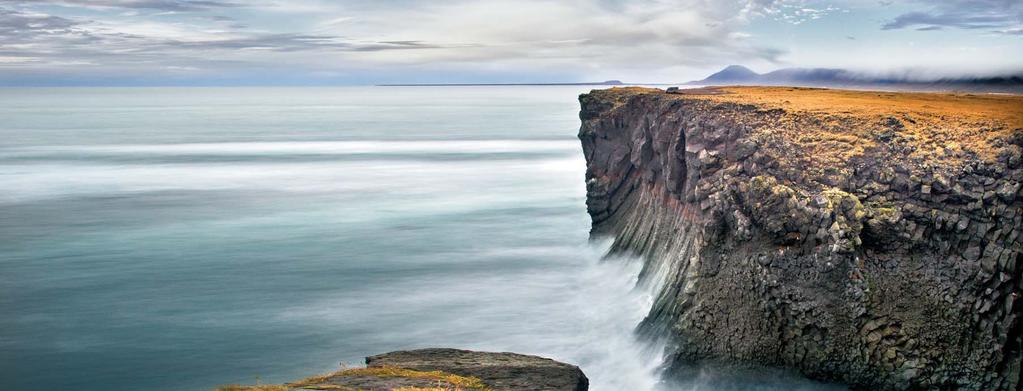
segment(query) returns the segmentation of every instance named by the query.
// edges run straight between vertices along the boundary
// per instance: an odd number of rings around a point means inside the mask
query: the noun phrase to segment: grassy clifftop
[[[717,104],[733,104],[754,106],[756,111],[730,112],[730,116],[747,116],[735,119],[752,124],[751,139],[768,141],[784,151],[776,157],[781,164],[789,163],[810,168],[845,165],[851,159],[886,155],[911,160],[915,166],[956,166],[975,160],[990,162],[1000,159],[1019,158],[1019,148],[1013,146],[1014,140],[1023,137],[1023,96],[1016,95],[859,91],[787,87],[720,87],[686,90],[667,95],[661,90],[645,88],[617,88],[595,91],[593,95],[620,101],[632,96],[652,94],[667,99]],[[763,116],[763,111],[775,111],[777,115]]]

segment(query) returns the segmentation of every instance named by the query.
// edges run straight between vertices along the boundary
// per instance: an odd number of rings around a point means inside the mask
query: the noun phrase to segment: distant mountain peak
[[[719,72],[735,72],[754,73],[755,75],[755,72],[748,68],[742,65],[737,65],[733,64],[726,67],[721,71]]]
[[[739,65],[729,65],[723,69],[707,77],[704,81],[742,81],[755,79],[760,75],[746,67]]]

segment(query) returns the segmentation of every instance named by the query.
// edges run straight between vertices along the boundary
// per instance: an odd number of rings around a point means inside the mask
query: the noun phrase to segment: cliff
[[[612,251],[636,253],[647,259],[642,278],[662,288],[640,332],[670,341],[669,373],[707,362],[745,363],[792,368],[812,378],[842,382],[864,389],[950,388],[973,390],[1013,390],[1021,388],[1023,258],[1020,185],[1023,181],[1023,97],[1013,96],[865,92],[779,87],[728,87],[667,93],[656,89],[622,88],[595,91],[580,96],[582,125],[579,134],[587,163],[587,207],[593,223],[593,235],[613,236]]]
[[[282,385],[258,385],[252,386],[232,385],[219,387],[217,391],[291,391],[314,390],[387,391],[433,391],[438,390],[491,391],[587,391],[589,381],[578,367],[541,357],[510,353],[499,353],[440,348],[407,351],[397,351],[365,358],[366,367],[343,369],[328,374],[315,376]]]

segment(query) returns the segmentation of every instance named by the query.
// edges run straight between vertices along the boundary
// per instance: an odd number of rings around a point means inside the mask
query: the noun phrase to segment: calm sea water
[[[634,287],[639,265],[630,259],[601,260],[602,248],[588,241],[589,219],[585,212],[584,164],[577,139],[577,96],[585,87],[356,87],[348,88],[117,88],[0,89],[0,315],[0,388],[8,391],[54,389],[99,390],[205,390],[224,383],[282,382],[337,368],[338,362],[359,363],[363,356],[400,349],[440,346],[537,354],[581,365],[596,390],[646,390],[656,385],[657,348],[636,343],[631,332],[650,306],[648,289]]]

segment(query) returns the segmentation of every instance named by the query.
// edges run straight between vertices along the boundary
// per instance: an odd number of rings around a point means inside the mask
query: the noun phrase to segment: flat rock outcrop
[[[399,351],[366,357],[366,368],[349,368],[280,385],[243,386],[239,385],[221,386],[218,391],[295,391],[311,389],[365,391],[430,391],[438,389],[472,391],[587,391],[588,379],[578,367],[541,357],[511,353],[482,352],[442,348],[432,348],[407,351]]]
[[[703,362],[749,363],[794,369],[812,378],[841,382],[863,389],[1019,390],[1023,385],[1020,368],[1023,333],[1023,194],[1023,96],[867,92],[779,87],[729,87],[685,92],[635,88],[600,89],[580,96],[581,139],[587,164],[587,207],[593,223],[593,234],[613,236],[612,251],[640,254],[646,259],[643,278],[661,287],[653,308],[641,326],[641,333],[670,340],[669,372]]]
[[[437,371],[478,378],[494,390],[521,391],[535,390],[566,391],[584,391],[588,389],[588,379],[578,367],[542,357],[510,353],[496,353],[451,349],[423,349],[419,350],[393,352],[365,358],[368,367],[384,366],[405,368],[423,371]]]

